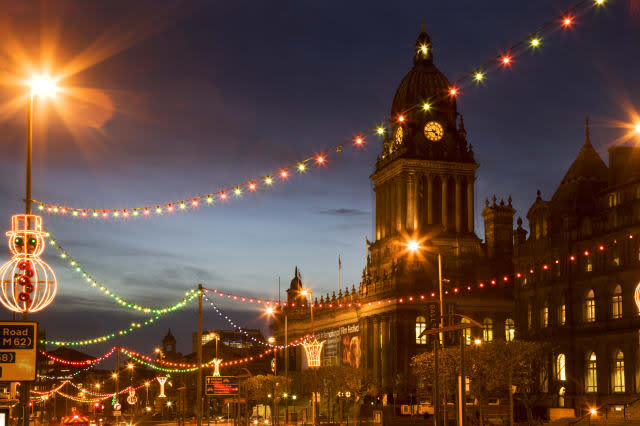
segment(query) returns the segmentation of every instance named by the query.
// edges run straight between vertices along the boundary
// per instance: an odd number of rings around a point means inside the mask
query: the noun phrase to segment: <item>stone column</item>
[[[406,210],[406,189],[401,177],[398,177],[396,181],[397,199],[396,206],[396,232],[399,233],[404,229],[404,221],[406,220],[403,214]]]
[[[389,372],[389,353],[392,348],[389,343],[389,319],[388,315],[383,315],[381,322],[381,367],[382,387],[388,386],[390,381]]]
[[[373,320],[372,335],[373,341],[372,349],[373,347],[373,375],[375,383],[380,384],[380,319],[376,316]]]
[[[462,178],[459,176],[455,176],[455,224],[457,233],[462,233]]]
[[[376,237],[375,235],[376,240],[380,240],[382,236],[381,230],[382,224],[382,208],[381,210],[382,204],[381,200],[382,198],[382,188],[376,186],[375,191],[375,206],[376,212],[375,210],[376,232]]]
[[[441,175],[442,189],[442,194],[441,199],[442,202],[441,207],[442,211],[441,216],[442,214],[442,220],[443,230],[446,231],[448,227],[448,207],[447,209],[448,203],[448,177],[445,175]]]
[[[432,225],[434,221],[434,187],[433,183],[434,177],[432,174],[428,174],[427,177],[427,223],[430,225]]]
[[[474,231],[474,185],[475,177],[470,175],[467,180],[467,231],[473,233]]]
[[[418,185],[417,181],[416,176],[413,172],[409,172],[407,180],[406,189],[406,230],[410,232],[417,230],[417,191]]]

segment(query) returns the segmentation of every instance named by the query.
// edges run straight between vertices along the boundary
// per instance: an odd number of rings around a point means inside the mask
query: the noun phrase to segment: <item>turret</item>
[[[485,237],[488,258],[492,259],[497,258],[510,258],[513,253],[513,218],[515,211],[512,206],[512,200],[509,196],[507,206],[502,199],[498,205],[495,194],[492,199],[492,203],[490,206],[488,198],[485,202],[485,207],[482,213],[484,219]]]

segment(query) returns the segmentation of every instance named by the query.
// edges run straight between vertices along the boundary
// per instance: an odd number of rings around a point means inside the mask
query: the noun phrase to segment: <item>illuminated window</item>
[[[619,252],[617,247],[614,247],[612,251],[612,264],[615,266],[620,266],[620,259]]]
[[[471,345],[472,338],[471,333],[471,328],[465,328],[463,330],[465,345]],[[462,324],[469,324],[470,320],[466,318],[462,318],[461,321]]]
[[[614,359],[613,384],[613,392],[621,393],[625,393],[625,380],[624,359],[624,355],[622,351],[618,350],[617,349]]]
[[[587,256],[586,259],[586,263],[585,268],[586,272],[592,272],[593,270],[593,266],[591,258],[591,256]]]
[[[613,207],[617,206],[620,202],[620,194],[616,192],[609,194],[608,200],[609,204],[609,207]]]
[[[543,237],[546,237],[548,233],[548,220],[545,218],[544,217],[542,224],[542,233]]]
[[[586,391],[588,393],[596,393],[598,388],[597,387],[597,358],[595,352],[590,352],[587,357],[586,370],[586,381],[585,379]]]
[[[565,354],[562,353],[557,356],[556,361],[556,376],[557,380],[561,381],[565,381],[566,379],[566,358]]]
[[[563,301],[559,307],[558,308],[558,322],[560,326],[566,325],[566,305]]]
[[[493,321],[489,318],[485,318],[483,321],[483,337],[484,341],[489,342],[493,341]]]
[[[541,328],[545,328],[548,327],[549,323],[549,310],[547,305],[545,302],[545,304],[540,311],[540,324]]]
[[[510,342],[514,340],[515,336],[515,323],[513,319],[509,318],[505,321],[505,338],[507,342]]]
[[[611,298],[611,319],[618,319],[622,318],[622,293],[621,286],[617,285],[614,290],[613,294]]]
[[[595,300],[594,294],[593,290],[589,290],[586,297],[584,301],[584,321],[588,323],[595,322],[596,317]]]
[[[527,325],[529,329],[531,329],[533,325],[533,317],[532,306],[530,305],[528,305],[527,310]]]
[[[426,329],[426,321],[425,317],[421,316],[417,316],[415,324],[416,340],[416,344],[426,344],[427,342],[427,335],[424,335],[420,336],[422,332]]]
[[[540,222],[538,219],[535,224],[535,239],[540,239],[541,235],[541,229]]]
[[[558,392],[558,407],[562,408],[563,407],[565,406],[565,394],[566,392],[565,387],[561,387]]]

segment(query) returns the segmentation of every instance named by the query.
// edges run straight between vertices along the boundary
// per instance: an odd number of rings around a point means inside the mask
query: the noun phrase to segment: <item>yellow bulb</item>
[[[265,177],[265,182],[267,185],[271,185],[272,183],[272,179],[271,177],[267,177],[266,179]]]
[[[480,72],[476,72],[474,75],[474,79],[478,82],[482,81],[484,78],[484,74]]]
[[[209,196],[209,198],[208,196],[206,200],[209,204],[213,203],[213,198]]]
[[[595,0],[595,2],[597,5],[601,5],[604,4],[605,0]]]
[[[300,163],[298,166],[299,171],[304,171],[306,167],[304,163]]]
[[[235,195],[241,195],[242,192],[240,188],[236,188],[234,191]]]
[[[422,52],[425,56],[428,52],[428,46],[423,44],[423,45],[420,46],[421,53]]]
[[[138,211],[134,211],[133,214],[135,216],[137,216],[139,214]]]
[[[431,107],[429,103],[424,103],[422,108],[423,108],[424,111],[429,111]]]
[[[186,207],[187,206],[183,203],[180,204],[180,209],[185,209]]]
[[[156,207],[156,213],[159,214],[163,211],[162,210],[159,206],[157,209]]]
[[[533,38],[531,41],[531,46],[534,47],[538,47],[540,44],[540,40],[537,38]]]
[[[377,134],[382,135],[384,134],[384,127],[381,126],[377,128]]]

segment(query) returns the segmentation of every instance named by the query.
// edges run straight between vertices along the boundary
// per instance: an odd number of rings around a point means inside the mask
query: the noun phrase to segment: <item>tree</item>
[[[325,366],[316,368],[317,386],[317,391],[327,403],[327,411],[328,417],[332,417],[332,403],[338,392],[350,392],[353,396],[355,401],[357,401],[370,391],[373,381],[365,374],[363,369],[340,366]],[[314,381],[314,370],[308,369],[303,371],[303,376],[302,378],[305,389],[313,389]]]
[[[282,376],[268,375],[256,375],[248,378],[239,384],[241,393],[247,396],[247,400],[252,400],[258,402],[263,402],[272,405],[272,417],[275,410],[273,405],[287,389],[287,383],[291,382],[291,378],[286,378]]]

